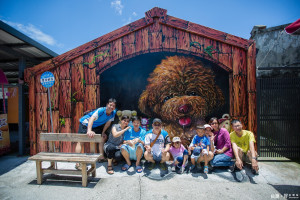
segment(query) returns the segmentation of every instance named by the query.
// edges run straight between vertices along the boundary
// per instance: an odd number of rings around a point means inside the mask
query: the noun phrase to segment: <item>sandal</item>
[[[114,171],[112,166],[107,166],[107,173],[110,175],[114,174]]]
[[[130,164],[130,166],[126,163],[122,166],[121,170],[122,168],[122,171],[127,171],[131,166]]]
[[[137,166],[136,167],[136,172],[139,173],[143,172],[143,170],[141,166],[139,165]]]
[[[207,174],[208,174],[208,166],[204,166],[204,173]]]

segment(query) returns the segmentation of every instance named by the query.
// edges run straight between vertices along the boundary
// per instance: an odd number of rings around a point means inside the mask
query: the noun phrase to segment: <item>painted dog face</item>
[[[145,91],[141,95],[139,101],[139,108],[143,113],[153,117],[161,118],[165,125],[172,125],[176,129],[182,129],[183,131],[187,128],[196,127],[198,121],[205,118],[209,114],[216,108],[224,104],[224,97],[219,87],[215,85],[214,74],[212,70],[203,66],[202,62],[194,58],[189,57],[171,56],[173,57],[168,57],[157,66],[148,79],[148,84]]]

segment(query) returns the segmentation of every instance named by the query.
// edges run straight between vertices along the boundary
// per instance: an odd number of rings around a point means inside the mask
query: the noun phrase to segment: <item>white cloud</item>
[[[126,19],[123,19],[122,21],[125,21],[125,23],[123,23],[123,25],[126,25],[132,22],[133,20],[132,18],[135,18],[137,16],[137,13],[135,12],[132,13],[132,16],[129,17],[127,20]],[[132,16],[133,16],[133,17]]]
[[[45,33],[44,33],[39,29],[33,25],[32,24],[26,25],[25,25],[18,23],[2,20],[6,23],[20,31],[31,38],[40,42],[48,45],[61,47],[64,45],[62,44],[58,44],[55,39],[51,36]]]
[[[115,0],[111,2],[111,6],[115,9],[118,14],[122,15],[122,11],[124,7],[122,4],[121,0]]]

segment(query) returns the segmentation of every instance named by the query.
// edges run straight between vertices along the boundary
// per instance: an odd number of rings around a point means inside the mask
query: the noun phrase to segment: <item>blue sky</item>
[[[167,14],[179,18],[218,30],[244,38],[249,39],[251,31],[254,25],[264,25],[271,27],[293,22],[300,18],[300,0],[211,0],[213,1],[205,0],[0,0],[0,19],[42,44],[56,53],[61,54],[77,47],[145,16],[145,12],[154,7],[158,7],[167,9]]]

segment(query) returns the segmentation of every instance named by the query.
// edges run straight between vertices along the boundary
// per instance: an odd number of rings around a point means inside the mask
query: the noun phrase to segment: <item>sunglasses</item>
[[[152,124],[155,126],[161,126],[161,124]]]
[[[210,124],[212,125],[219,124],[216,122],[212,123]]]
[[[175,144],[181,144],[181,142],[175,142]]]

